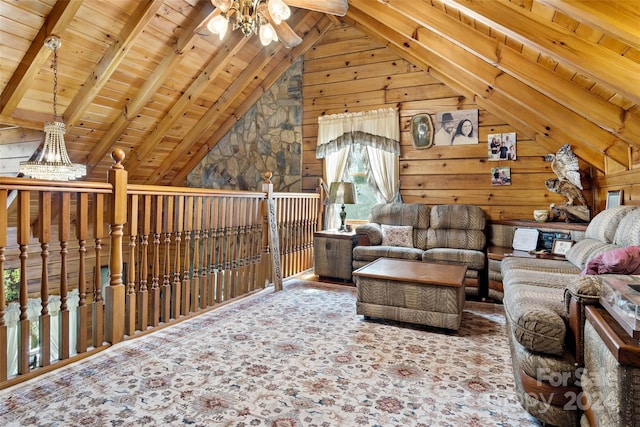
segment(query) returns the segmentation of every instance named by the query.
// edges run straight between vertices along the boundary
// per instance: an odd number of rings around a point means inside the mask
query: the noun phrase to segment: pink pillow
[[[584,270],[580,273],[581,275],[614,274],[640,274],[640,246],[628,246],[605,252],[594,257],[587,263]]]

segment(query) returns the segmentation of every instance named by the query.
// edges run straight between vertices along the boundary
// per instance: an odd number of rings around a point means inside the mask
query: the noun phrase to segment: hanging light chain
[[[53,122],[57,121],[57,87],[58,83],[57,76],[57,59],[58,57],[57,48],[54,49],[53,68],[54,77],[53,96]]]

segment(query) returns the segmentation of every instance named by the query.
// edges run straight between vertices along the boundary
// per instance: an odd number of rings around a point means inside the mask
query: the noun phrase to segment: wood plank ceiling
[[[162,185],[182,185],[187,174],[280,75],[335,23],[346,23],[358,29],[507,122],[551,151],[568,142],[581,159],[603,172],[630,168],[630,148],[640,146],[640,0],[619,1],[557,0],[470,1],[466,0],[350,0],[347,15],[341,18],[294,7],[289,23],[304,42],[289,50],[277,42],[263,48],[255,36],[247,39],[236,30],[221,41],[206,30],[206,22],[217,12],[209,0],[95,0],[73,1],[37,0],[0,0],[0,125],[39,130],[52,116],[52,54],[42,43],[50,33],[61,37],[58,72],[58,107],[68,128],[65,138],[72,161],[87,164],[88,179],[103,180],[111,162],[109,155],[114,148],[122,148],[128,156],[125,164],[132,182]]]

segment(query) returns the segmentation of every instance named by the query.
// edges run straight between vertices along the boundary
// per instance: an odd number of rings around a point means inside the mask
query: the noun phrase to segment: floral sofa
[[[507,257],[501,264],[504,290],[504,305],[516,387],[524,408],[538,419],[556,426],[577,426],[585,405],[580,399],[585,394],[587,401],[603,391],[601,387],[613,387],[606,384],[583,389],[585,305],[599,303],[601,278],[603,273],[616,274],[639,273],[624,270],[637,268],[637,259],[640,254],[640,208],[623,206],[601,211],[589,224],[582,239],[574,244],[566,254],[566,260]],[[609,410],[615,412],[611,407],[630,406],[640,406],[640,392],[630,396],[619,389],[616,395],[628,401],[609,402]],[[631,248],[635,250],[634,263],[623,263],[613,255],[624,253]],[[590,425],[584,416],[581,425]],[[612,414],[608,419],[617,419]],[[623,423],[614,425],[636,425]]]
[[[486,222],[484,211],[476,205],[440,205],[430,206],[422,204],[377,204],[370,210],[369,223],[357,226],[358,244],[353,250],[353,268],[357,269],[381,257],[406,259],[440,263],[458,263],[468,265],[465,280],[465,288],[467,295],[478,294],[481,280],[486,266],[485,246],[486,242],[485,230]]]

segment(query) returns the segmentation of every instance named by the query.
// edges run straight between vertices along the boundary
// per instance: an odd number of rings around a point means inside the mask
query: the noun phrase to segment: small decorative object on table
[[[539,210],[534,210],[533,213],[534,220],[537,222],[546,222],[549,218],[549,210],[545,209],[541,209]]]
[[[555,239],[553,242],[552,253],[555,255],[565,255],[572,246],[574,242],[572,240],[564,239]]]

